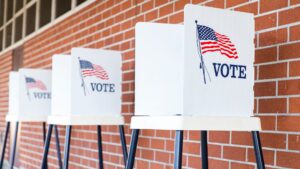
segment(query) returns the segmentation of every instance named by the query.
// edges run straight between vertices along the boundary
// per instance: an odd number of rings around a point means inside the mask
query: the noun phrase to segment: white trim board
[[[220,117],[198,116],[135,116],[131,118],[131,129],[145,129],[168,130],[197,130],[230,131],[261,131],[261,123],[259,117]]]
[[[47,120],[48,124],[65,125],[123,125],[125,124],[123,116],[112,116],[94,115],[87,115],[89,116],[81,115],[70,115],[66,116],[56,115],[49,115]]]

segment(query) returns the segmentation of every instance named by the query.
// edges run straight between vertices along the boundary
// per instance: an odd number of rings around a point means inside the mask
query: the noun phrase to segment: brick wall
[[[97,1],[70,17],[36,36],[24,44],[24,67],[37,68],[51,68],[51,55],[58,53],[69,53],[71,48],[81,46],[93,48],[98,48],[118,50],[122,52],[123,60],[123,97],[122,112],[126,119],[126,130],[127,143],[130,143],[131,132],[129,128],[130,118],[133,114],[134,104],[134,26],[139,21],[170,23],[183,23],[183,8],[186,3],[190,3],[248,12],[255,14],[256,45],[255,60],[256,81],[255,86],[255,108],[254,113],[261,118],[263,131],[261,136],[266,165],[270,168],[300,168],[300,57],[300,0],[294,0],[162,0],[153,1],[131,0],[125,1],[111,0]],[[255,169],[255,161],[250,132],[209,132],[209,156],[210,168]],[[140,169],[155,168],[172,168],[174,141],[174,132],[155,130],[142,130],[137,152],[136,167]],[[88,127],[74,127],[72,135],[70,161],[70,168],[98,168],[97,157],[96,126]],[[22,123],[21,132],[21,144],[19,149],[20,167],[25,168],[39,168],[42,155],[42,125],[38,123]],[[104,152],[105,168],[123,168],[123,163],[121,149],[117,127],[103,127]],[[184,132],[183,164],[184,168],[201,168],[200,151],[200,133],[194,131]],[[0,129],[4,131],[4,117],[7,110],[7,88],[8,72],[11,68],[11,52],[1,53],[0,68],[0,116],[1,120]],[[54,142],[53,137],[49,158],[49,167],[57,168],[56,154]],[[64,140],[64,126],[59,126],[61,144]]]

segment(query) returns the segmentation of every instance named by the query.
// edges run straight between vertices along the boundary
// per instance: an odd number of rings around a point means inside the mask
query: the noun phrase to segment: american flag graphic
[[[215,31],[211,28],[203,25],[197,25],[197,34],[201,52],[201,54],[204,54],[210,52],[219,52],[223,55],[229,58],[236,59],[238,58],[237,51],[234,44],[231,41],[226,35],[223,35]]]
[[[33,78],[29,77],[25,77],[26,85],[28,89],[35,88],[39,89],[44,91],[48,89],[46,87],[45,85],[42,81],[38,80],[36,80]]]
[[[92,76],[94,76],[100,79],[104,80],[108,80],[109,78],[107,73],[101,66],[94,64],[89,61],[85,60],[79,60],[80,64],[80,67],[82,74],[83,77]]]

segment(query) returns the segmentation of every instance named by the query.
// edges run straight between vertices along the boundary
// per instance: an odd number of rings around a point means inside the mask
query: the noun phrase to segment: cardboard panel
[[[136,39],[135,72],[135,115],[169,115],[182,114],[183,76],[183,26],[181,25],[160,24],[154,23],[138,23],[136,26],[136,33],[135,31]]]
[[[184,42],[185,46],[184,51],[184,100],[184,114],[194,115],[217,116],[251,116],[253,113],[254,91],[253,93],[254,77],[254,69],[253,65],[254,59],[254,18],[252,14],[219,9],[199,6],[195,5],[187,5],[184,10]],[[200,65],[202,62],[202,68]]]

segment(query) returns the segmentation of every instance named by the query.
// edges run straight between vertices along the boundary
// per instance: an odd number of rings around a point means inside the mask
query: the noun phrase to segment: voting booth
[[[92,125],[105,124],[114,125],[123,124],[124,122],[121,112],[121,95],[122,91],[121,84],[122,75],[121,70],[121,56],[120,52],[104,50],[77,48],[73,48],[70,55],[54,55],[52,72],[53,82],[52,81],[53,88],[52,111],[48,121],[53,124],[74,125]]]
[[[54,55],[52,62],[52,95],[51,114],[48,119],[49,127],[50,129],[54,125],[66,125],[67,127],[66,135],[64,168],[68,167],[69,150],[71,131],[72,126],[77,125],[97,125],[98,139],[99,164],[100,168],[103,167],[101,137],[101,125],[118,125],[119,127],[121,140],[124,156],[124,163],[126,162],[127,152],[123,125],[125,120],[121,114],[121,107],[122,103],[121,99],[122,95],[122,71],[121,73],[122,62],[121,53],[116,51],[95,49],[79,48],[73,48],[70,55]],[[44,155],[45,160],[47,156],[47,151]],[[46,144],[45,150],[49,149]]]
[[[14,163],[15,154],[16,148],[17,135],[18,135],[19,122],[43,122],[43,130],[45,135],[45,123],[50,112],[51,96],[51,70],[39,69],[32,69],[24,68],[17,71],[9,73],[9,105],[8,112],[6,116],[6,120],[7,124],[5,134],[3,146],[0,167],[2,169],[5,152],[6,143],[11,121],[12,122],[16,123],[14,141],[13,148],[10,159],[10,167],[13,167]]]
[[[21,69],[17,72],[10,72],[9,77],[9,111],[6,117],[6,121],[17,121],[24,122],[22,121],[35,122],[46,122],[47,118],[50,113],[51,99],[51,70],[33,69]]]
[[[232,131],[252,131],[255,147],[255,151],[258,158],[258,168],[260,169],[264,167],[258,131],[261,131],[260,118],[253,117],[254,99],[254,93],[253,89],[254,83],[254,18],[252,14],[227,10],[191,5],[186,5],[184,11],[184,24],[137,23],[135,31],[136,38],[135,73],[135,115],[131,120],[131,127],[133,131],[128,163],[126,169],[132,169],[140,129],[176,130],[176,139],[174,168],[181,168],[183,130],[201,130],[202,158],[202,168],[208,168],[207,142],[207,130]]]

